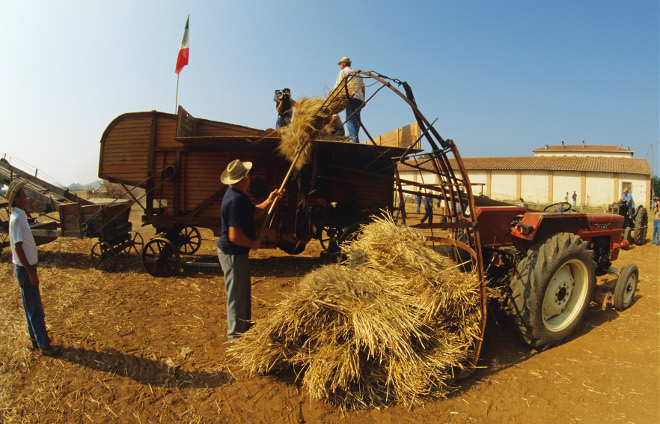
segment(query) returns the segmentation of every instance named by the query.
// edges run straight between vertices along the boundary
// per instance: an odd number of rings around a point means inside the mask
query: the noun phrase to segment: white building
[[[573,194],[577,194],[577,205],[594,208],[605,208],[610,204],[620,199],[624,188],[629,188],[636,205],[643,205],[648,208],[651,191],[651,172],[647,159],[632,158],[634,152],[617,146],[574,146],[560,145],[534,149],[535,156],[515,157],[481,157],[463,158],[463,162],[473,188],[474,195],[483,194],[493,199],[507,202],[518,203],[521,198],[530,203],[548,204],[565,201],[567,195],[571,203]],[[426,183],[436,183],[433,174],[419,175],[409,169],[399,166],[400,178]],[[454,159],[450,159],[455,172],[458,172]]]

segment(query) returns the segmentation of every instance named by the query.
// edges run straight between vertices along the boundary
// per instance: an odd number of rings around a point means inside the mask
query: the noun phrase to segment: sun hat
[[[220,179],[222,183],[229,185],[235,184],[241,181],[248,173],[252,167],[252,162],[243,162],[238,159],[233,160],[223,172]]]
[[[6,197],[8,201],[9,206],[11,207],[15,198],[15,197],[21,189],[22,187],[26,185],[27,181],[19,180],[13,180],[9,185],[6,193]]]
[[[346,63],[350,65],[352,63],[350,59],[351,58],[346,57],[342,57],[340,61],[337,64],[339,65],[343,63]]]
[[[629,190],[626,186],[626,188],[624,188],[623,192],[625,193],[629,192]]]

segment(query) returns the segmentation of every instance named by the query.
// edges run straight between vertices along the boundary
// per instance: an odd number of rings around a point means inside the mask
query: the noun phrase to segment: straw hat
[[[626,193],[630,192],[628,191],[630,190],[626,187],[627,188],[624,188],[623,192]]]
[[[27,182],[26,181],[18,180],[13,180],[9,185],[8,189],[6,193],[6,197],[8,201],[9,206],[11,207],[16,196],[21,189],[25,186]]]
[[[241,181],[248,173],[252,167],[252,162],[243,162],[238,159],[233,160],[223,172],[220,179],[222,183],[229,185],[235,184]]]
[[[340,61],[337,64],[339,65],[343,63],[347,63],[349,66],[352,63],[350,59],[351,58],[346,57],[342,57]]]

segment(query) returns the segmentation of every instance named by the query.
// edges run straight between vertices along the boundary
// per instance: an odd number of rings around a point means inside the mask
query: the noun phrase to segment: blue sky
[[[178,100],[193,116],[265,129],[275,125],[273,90],[290,86],[294,96],[325,96],[337,77],[339,57],[350,56],[354,69],[371,70],[410,83],[422,112],[444,138],[453,138],[462,156],[525,156],[544,144],[600,144],[629,146],[638,158],[646,158],[657,174],[660,153],[659,68],[660,13],[657,0],[455,1],[251,1],[22,1],[0,0],[0,46],[4,55],[0,71],[0,151],[21,161],[16,166],[36,167],[61,184],[86,183],[97,179],[99,140],[106,126],[121,113],[154,110],[174,112],[177,77],[173,70],[186,17],[190,14],[190,63],[181,71]],[[401,101],[381,93],[361,116],[373,136],[413,122],[413,117]]]

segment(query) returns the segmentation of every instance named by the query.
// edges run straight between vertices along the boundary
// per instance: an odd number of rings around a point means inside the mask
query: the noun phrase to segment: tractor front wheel
[[[588,310],[596,280],[595,275],[595,264],[585,242],[576,235],[569,233],[560,233],[549,238],[531,248],[526,258],[519,263],[517,275],[512,279],[510,286],[512,293],[511,302],[516,315],[516,322],[523,339],[531,346],[537,349],[546,349],[560,343],[573,333]]]
[[[618,311],[622,311],[628,308],[632,303],[637,286],[639,275],[638,267],[633,264],[627,264],[620,273],[615,286],[613,302],[615,307]]]

